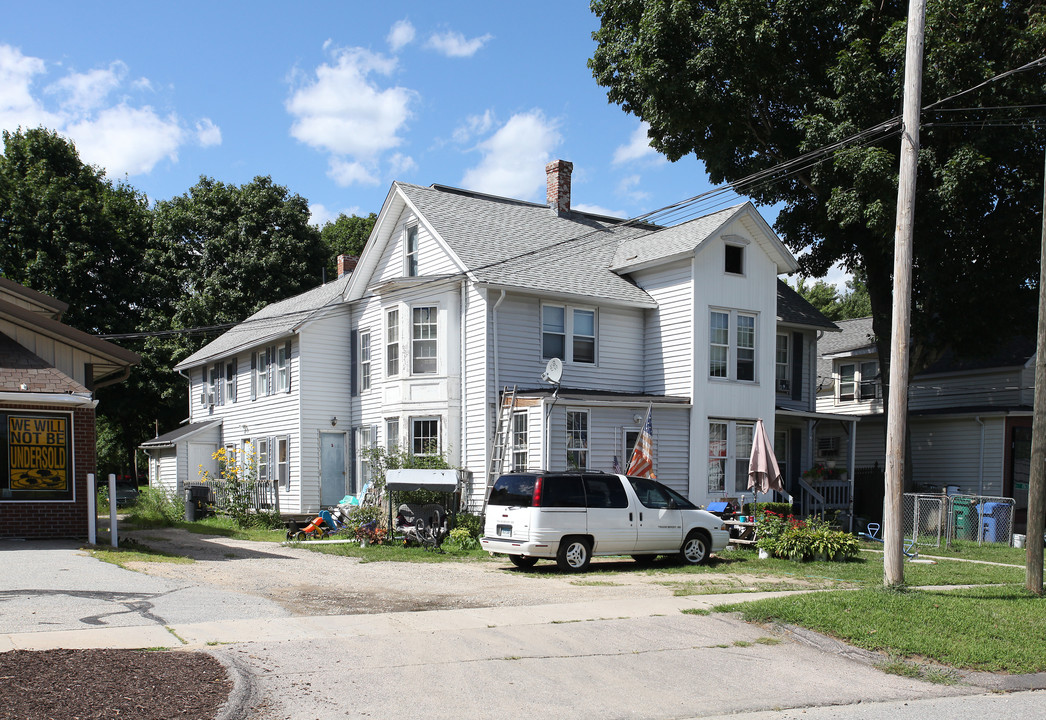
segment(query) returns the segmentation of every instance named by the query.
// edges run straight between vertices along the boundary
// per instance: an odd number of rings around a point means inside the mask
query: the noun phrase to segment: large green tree
[[[148,273],[142,262],[150,241],[151,218],[146,197],[128,185],[109,181],[102,170],[83,164],[73,144],[52,131],[40,128],[3,133],[4,153],[0,158],[0,275],[70,304],[63,321],[86,332],[107,333],[134,330],[152,297]]]
[[[650,145],[674,161],[692,153],[704,164],[713,183],[731,183],[851,136],[900,114],[907,0],[595,0],[591,7],[601,22],[590,67],[612,102],[649,123]],[[1042,67],[994,82],[923,113],[915,223],[913,295],[913,367],[925,367],[949,347],[968,352],[986,348],[1001,336],[1033,329],[1043,149],[1046,126],[1029,123],[1045,96]],[[799,257],[804,274],[818,277],[837,261],[865,276],[876,336],[889,338],[899,138],[878,136],[763,183],[740,186],[739,191],[761,204],[783,204],[775,228]],[[923,88],[924,105],[952,96],[1040,57],[1046,47],[1046,21],[1042,0],[928,0]]]
[[[336,260],[339,255],[360,256],[376,221],[376,214],[372,213],[365,217],[354,215],[348,216],[343,213],[336,220],[327,222],[320,230],[322,238],[329,254],[329,260],[326,267],[328,279],[336,276]]]
[[[319,285],[328,256],[318,229],[309,224],[308,201],[273,182],[270,177],[258,177],[241,187],[202,177],[197,184],[181,196],[155,204],[153,232],[160,248],[155,261],[169,284],[170,306],[153,315],[152,325],[157,329],[186,330],[239,322],[271,302],[281,300]],[[175,361],[200,348],[213,333],[186,333],[165,342]]]

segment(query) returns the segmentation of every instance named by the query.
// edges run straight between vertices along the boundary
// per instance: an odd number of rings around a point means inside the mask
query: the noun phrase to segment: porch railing
[[[799,484],[802,491],[800,495],[800,509],[803,516],[822,515],[827,511],[842,510],[849,510],[851,497],[851,483],[846,480],[824,480],[811,482],[799,477]]]

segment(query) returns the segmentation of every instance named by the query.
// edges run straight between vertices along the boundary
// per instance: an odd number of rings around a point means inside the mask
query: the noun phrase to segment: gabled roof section
[[[427,187],[395,182],[356,271],[365,273],[351,286],[348,298],[360,297],[365,291],[366,278],[373,270],[391,236],[395,220],[404,208],[409,207],[416,211],[435,237],[461,265],[463,275],[478,283],[535,292],[582,296],[649,307],[655,307],[654,299],[633,283],[609,270],[611,262],[620,239],[648,232],[649,226],[643,229],[623,225],[622,221],[578,212],[556,215],[547,206],[436,185]]]
[[[30,305],[32,309],[42,313],[54,320],[60,321],[62,314],[69,308],[68,304],[43,293],[26,287],[7,278],[0,277],[0,299],[4,299],[15,304],[20,304],[24,303]]]
[[[795,259],[765,221],[750,201],[673,226],[652,231],[621,242],[611,263],[611,269],[617,273],[630,272],[692,256],[706,243],[713,239],[736,220],[742,220],[763,250],[778,265],[778,272],[792,272],[798,268]]]
[[[818,343],[817,373],[819,377],[828,378],[832,377],[832,356],[865,355],[869,359],[875,359],[876,346],[874,339],[871,317],[854,319],[838,321],[836,324],[840,331],[839,333],[826,334]]]
[[[833,332],[841,332],[840,327],[826,317],[818,310],[783,280],[778,279],[777,290],[777,318],[779,323]]]
[[[206,363],[211,360],[230,356],[248,348],[258,346],[293,334],[303,325],[329,306],[338,305],[353,274],[348,274],[343,277],[287,299],[269,304],[174,366],[174,370],[180,370]]]
[[[0,333],[0,392],[50,393],[73,393],[90,395],[89,389],[56,368],[6,335]]]
[[[138,446],[143,449],[152,449],[173,447],[178,442],[186,440],[196,434],[213,427],[222,423],[221,418],[207,421],[187,424],[174,430],[144,442]]]

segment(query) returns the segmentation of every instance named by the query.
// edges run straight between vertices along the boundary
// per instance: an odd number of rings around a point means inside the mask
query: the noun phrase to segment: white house
[[[914,491],[945,491],[950,485],[967,494],[1014,498],[1016,531],[1022,530],[1027,507],[1035,360],[1034,338],[1015,338],[982,357],[959,357],[951,353],[910,379],[908,397],[911,475]],[[870,317],[838,322],[841,333],[822,342],[818,364],[819,386],[816,405],[819,411],[855,416],[861,420],[854,453],[857,468],[885,467],[885,419],[877,350]],[[818,428],[817,445],[823,448],[838,448],[841,438],[831,427]]]
[[[305,316],[264,331],[251,329],[263,317],[284,317],[290,310],[276,303],[178,365],[192,379],[190,434],[220,433],[211,446],[266,438],[264,467],[281,485],[281,509],[308,512],[359,489],[370,471],[364,449],[377,445],[443,455],[451,465],[471,471],[470,505],[481,508],[491,463],[491,447],[505,393],[514,397],[510,418],[511,448],[501,468],[614,470],[625,466],[648,409],[652,409],[655,476],[702,504],[747,492],[747,465],[755,420],[763,418],[793,479],[811,456],[810,417],[814,416],[814,363],[818,335],[835,327],[776,278],[797,268],[795,260],[749,202],[671,228],[636,223],[570,210],[570,162],[556,161],[548,165],[548,204],[538,204],[437,185],[393,184],[353,273],[290,302],[309,305]],[[286,358],[289,385],[275,385],[276,396],[245,397],[265,346],[276,351],[275,368]],[[560,358],[564,370],[557,386],[541,378],[551,358]],[[221,395],[223,382],[237,385],[236,402]],[[287,442],[286,471],[279,460],[282,439]]]

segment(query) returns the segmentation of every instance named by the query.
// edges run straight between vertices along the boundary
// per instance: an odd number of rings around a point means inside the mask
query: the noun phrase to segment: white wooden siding
[[[396,221],[395,227],[370,280],[370,285],[405,276],[404,247],[407,227],[413,224],[418,225],[418,266],[417,271],[419,276],[449,274],[457,273],[461,270],[447,251],[432,235],[424,224],[419,222],[417,217],[407,209]]]
[[[982,406],[1011,407],[1020,404],[1022,397],[1022,372],[1017,367],[995,371],[931,376],[920,375],[912,379],[909,386],[909,408],[914,411],[954,407],[978,407]]]
[[[693,263],[690,259],[635,273],[631,277],[659,304],[656,309],[646,311],[643,345],[644,351],[644,391],[653,394],[662,394],[688,397],[692,395],[694,386],[694,316]]]

